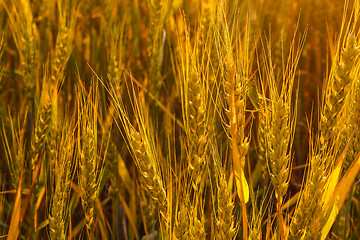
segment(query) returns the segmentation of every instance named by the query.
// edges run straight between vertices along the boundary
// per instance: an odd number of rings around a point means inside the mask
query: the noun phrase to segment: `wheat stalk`
[[[156,207],[155,202],[151,196],[150,196],[146,193],[144,193],[142,197],[141,195],[141,206],[143,217],[144,225],[146,229],[145,231],[147,235],[149,235],[155,231],[155,227],[156,221],[155,215]]]

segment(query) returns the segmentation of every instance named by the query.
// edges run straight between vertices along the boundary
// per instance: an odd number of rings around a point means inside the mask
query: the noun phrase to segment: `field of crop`
[[[250,239],[257,240],[360,239],[360,75],[360,0],[99,0],[0,0],[0,239],[112,239],[135,240]]]

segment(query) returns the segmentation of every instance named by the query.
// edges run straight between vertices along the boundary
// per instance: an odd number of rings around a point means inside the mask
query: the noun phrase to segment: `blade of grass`
[[[22,177],[21,177],[19,182],[19,186],[18,187],[12,215],[11,219],[10,226],[7,239],[10,240],[19,238],[18,237],[20,229],[21,217],[21,202],[22,182]]]
[[[360,169],[360,153],[359,153],[354,161],[337,186],[336,187],[333,195],[329,203],[330,206],[333,206],[330,213],[326,223],[322,229],[321,232],[321,240],[324,240],[328,234],[341,208],[353,183]]]

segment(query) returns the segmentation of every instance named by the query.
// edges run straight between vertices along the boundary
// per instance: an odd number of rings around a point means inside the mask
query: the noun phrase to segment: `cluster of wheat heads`
[[[17,239],[226,239],[360,239],[360,191],[358,174],[360,167],[359,147],[360,87],[360,1],[326,0],[311,1],[173,0],[0,0],[0,238]]]

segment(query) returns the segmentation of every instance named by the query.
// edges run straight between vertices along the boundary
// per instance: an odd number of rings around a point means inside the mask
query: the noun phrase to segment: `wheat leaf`
[[[352,185],[354,180],[357,175],[359,170],[360,170],[360,154],[358,154],[355,160],[337,185],[335,189],[334,193],[329,203],[333,206],[330,213],[326,223],[322,229],[321,234],[321,240],[324,240],[329,232],[339,212]]]
[[[20,214],[21,210],[21,201],[22,183],[22,179],[20,179],[16,197],[12,214],[9,231],[8,234],[8,240],[17,239],[17,238],[19,234]]]

